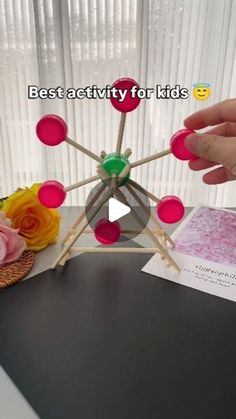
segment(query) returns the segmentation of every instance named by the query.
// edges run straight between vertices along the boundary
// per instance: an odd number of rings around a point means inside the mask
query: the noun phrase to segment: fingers
[[[218,165],[218,163],[205,160],[201,158],[197,158],[193,160],[190,160],[188,164],[190,169],[194,170],[195,171],[203,170],[208,168],[213,167],[216,165]]]
[[[223,137],[213,134],[192,134],[187,137],[185,141],[185,146],[191,151],[195,154],[203,159],[208,161],[215,162],[224,166],[234,175],[236,175],[236,137]]]
[[[185,119],[184,124],[187,128],[195,130],[203,128],[209,126],[220,124],[224,122],[236,122],[236,99],[229,99],[197,112]]]
[[[232,136],[236,136],[236,123],[232,123],[226,122],[224,123],[219,125],[203,133],[206,134],[214,134],[228,137]]]
[[[219,167],[203,175],[203,180],[205,183],[210,185],[221,184],[231,180],[236,180],[236,176],[232,175],[232,173],[224,167]]]
[[[204,159],[199,157],[193,160],[190,160],[188,164],[190,169],[194,170],[195,171],[204,170],[211,167],[218,165],[218,163],[207,160]],[[205,134],[210,134],[223,135],[228,136],[236,134],[236,123],[235,126],[235,132],[232,132],[233,130],[230,123],[226,122],[226,123],[221,124],[207,131]]]

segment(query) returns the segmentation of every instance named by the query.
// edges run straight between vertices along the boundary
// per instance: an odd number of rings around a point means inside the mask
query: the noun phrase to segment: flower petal
[[[7,263],[12,262],[18,259],[26,248],[26,242],[22,237],[18,236],[16,246],[13,253],[8,254],[4,261],[4,263]]]
[[[7,246],[6,239],[2,233],[0,233],[0,265],[5,258],[7,253]]]

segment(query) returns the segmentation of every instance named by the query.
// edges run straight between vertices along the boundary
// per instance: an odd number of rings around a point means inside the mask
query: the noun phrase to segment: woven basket
[[[19,259],[13,262],[8,263],[2,266],[0,266],[0,288],[5,288],[10,286],[20,281],[21,280],[28,274],[32,267],[35,259],[34,254],[34,252],[30,250],[25,250]]]

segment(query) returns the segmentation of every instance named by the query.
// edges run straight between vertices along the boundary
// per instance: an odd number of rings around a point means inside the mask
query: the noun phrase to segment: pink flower
[[[5,212],[1,211],[0,212],[0,224],[4,224],[10,227],[11,225],[11,221],[10,219],[6,217]]]
[[[12,262],[18,259],[26,248],[26,242],[22,237],[18,235],[18,229],[14,229],[5,224],[1,219],[0,221],[0,265],[2,265],[6,263]]]

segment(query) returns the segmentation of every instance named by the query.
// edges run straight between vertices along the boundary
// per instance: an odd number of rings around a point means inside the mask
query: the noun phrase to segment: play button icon
[[[120,228],[120,235],[119,242],[123,242],[132,240],[141,233],[149,221],[151,209],[149,200],[147,195],[140,191],[136,190],[136,193],[142,203],[142,205],[134,199],[128,188],[124,185],[119,188],[120,194],[115,193],[109,196],[107,186],[101,193],[101,187],[104,187],[104,183],[101,180],[90,192],[86,200],[85,211],[86,217],[90,227],[94,231],[94,235],[97,230],[97,226],[104,218],[108,223],[102,224],[104,227],[105,233],[111,228],[115,229],[115,223],[119,224]],[[142,221],[140,225],[134,213],[138,214]],[[102,204],[106,195],[107,200]]]
[[[130,213],[131,210],[130,207],[122,203],[116,199],[114,198],[110,198],[108,202],[108,217],[110,222],[113,222],[123,217],[129,213]]]

